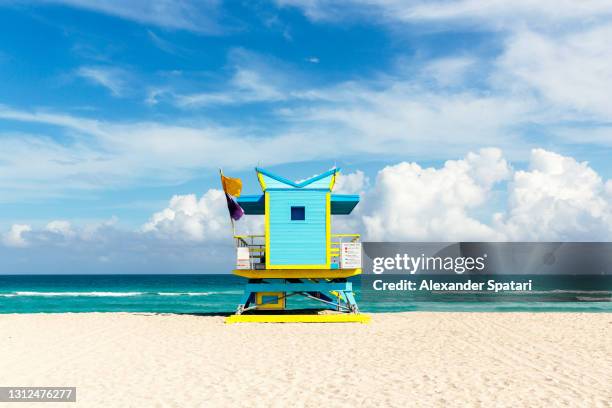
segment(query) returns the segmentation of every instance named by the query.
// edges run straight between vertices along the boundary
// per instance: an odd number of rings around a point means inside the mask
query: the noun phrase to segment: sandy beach
[[[416,313],[374,314],[371,324],[247,324],[224,325],[222,317],[112,313],[88,313],[84,314],[29,314],[0,315],[0,385],[10,386],[77,386],[77,403],[53,403],[52,407],[206,407],[369,406],[373,407],[438,406],[512,407],[523,406],[558,406],[609,407],[612,400],[612,318],[609,314],[487,313]],[[22,403],[5,406],[29,406]]]

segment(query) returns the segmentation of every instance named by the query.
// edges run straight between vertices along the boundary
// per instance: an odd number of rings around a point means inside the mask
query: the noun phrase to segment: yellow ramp
[[[303,314],[299,315],[283,314],[271,314],[251,315],[248,314],[244,315],[234,315],[228,316],[225,320],[225,324],[242,323],[360,323],[364,324],[370,322],[371,318],[369,315],[363,314],[324,314],[320,315],[314,314]]]

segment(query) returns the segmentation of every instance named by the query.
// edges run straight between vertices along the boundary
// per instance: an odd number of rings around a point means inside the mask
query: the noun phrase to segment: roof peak
[[[314,176],[300,182],[295,182],[264,169],[257,167],[255,169],[258,174],[264,175],[273,179],[279,182],[290,186],[296,188],[303,188],[313,183],[326,177],[334,175],[340,171],[340,168],[335,167],[323,173]],[[265,185],[262,185],[262,189],[265,190]]]

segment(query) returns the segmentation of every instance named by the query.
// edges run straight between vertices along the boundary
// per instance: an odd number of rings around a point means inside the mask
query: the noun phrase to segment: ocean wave
[[[76,297],[80,296],[89,297],[117,297],[138,296],[143,294],[143,292],[106,292],[102,291],[86,292],[46,292],[24,291],[19,291],[9,294],[1,294],[6,297],[19,296],[26,296],[57,297],[61,296],[68,297]]]
[[[132,291],[128,292],[102,291],[77,292],[73,291],[65,292],[21,291],[17,291],[9,293],[0,293],[0,297],[15,297],[19,296],[28,297],[121,297],[146,296],[166,296],[170,297],[187,296],[205,296],[216,295],[237,294],[241,294],[243,291],[222,291],[192,292],[150,292]]]
[[[158,292],[155,294],[162,296],[204,296],[214,295],[237,294],[242,294],[242,291],[210,291],[208,292]]]

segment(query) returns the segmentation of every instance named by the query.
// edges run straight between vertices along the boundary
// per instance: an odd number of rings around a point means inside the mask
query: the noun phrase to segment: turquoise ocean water
[[[135,312],[216,314],[233,312],[240,298],[245,279],[229,275],[40,275],[32,276],[0,275],[0,313],[77,312]],[[414,296],[409,294],[375,293],[366,285],[362,288],[359,276],[353,280],[359,305],[363,312],[437,311],[505,311],[612,312],[612,276],[534,276],[534,291],[501,295],[453,293],[421,294]],[[293,296],[288,302],[290,307],[300,308],[317,307],[318,303]],[[517,279],[511,276],[496,276],[497,281]]]

